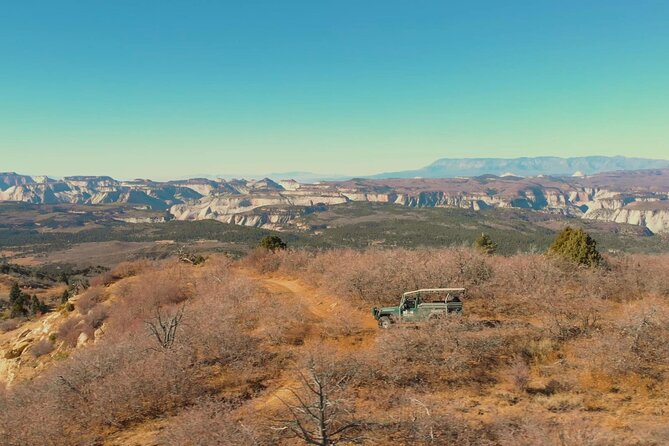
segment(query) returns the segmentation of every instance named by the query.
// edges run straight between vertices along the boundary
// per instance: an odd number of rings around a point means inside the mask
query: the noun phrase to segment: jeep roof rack
[[[433,288],[429,289],[421,289],[407,292],[403,293],[404,296],[413,294],[424,293],[450,292],[464,292],[466,288]]]

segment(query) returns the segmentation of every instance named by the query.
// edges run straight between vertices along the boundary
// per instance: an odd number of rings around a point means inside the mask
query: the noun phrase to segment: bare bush
[[[498,440],[494,443],[503,446],[532,446],[536,445],[557,446],[580,446],[584,445],[601,446],[613,446],[620,443],[620,439],[605,433],[601,427],[593,425],[586,420],[581,420],[577,423],[563,423],[559,421],[547,421],[536,415],[528,414],[522,418],[508,417],[501,417],[487,427],[487,431],[494,435]]]
[[[110,331],[119,334],[141,329],[145,321],[153,317],[156,308],[165,308],[182,303],[194,295],[195,285],[186,269],[191,267],[179,263],[169,262],[163,264],[160,271],[149,271],[142,275],[139,280],[135,280],[119,288],[119,302],[113,306],[115,310],[109,317]]]
[[[377,338],[376,357],[376,374],[385,381],[393,382],[401,386],[482,385],[493,383],[496,379],[494,370],[522,351],[523,341],[532,333],[526,329],[515,329],[491,328],[459,318],[449,318],[443,321],[434,322],[428,329],[423,330],[399,329],[386,331]]]
[[[15,318],[11,319],[9,319],[0,321],[0,332],[5,333],[14,330],[20,326],[22,320]]]
[[[84,324],[82,323],[82,319],[75,317],[70,317],[63,322],[58,328],[57,333],[57,338],[63,342],[70,347],[75,347],[80,335],[84,329]]]
[[[611,337],[598,339],[594,347],[596,360],[603,369],[612,370],[620,374],[636,373],[643,376],[661,379],[664,372],[662,365],[669,364],[669,312],[665,309],[658,305],[653,307],[630,307],[628,317],[614,326]]]
[[[213,401],[206,401],[182,413],[176,422],[171,424],[159,434],[158,445],[173,445],[194,446],[199,445],[242,446],[254,446],[258,444],[257,435],[252,428],[240,421],[235,421],[230,413],[235,408],[225,402]]]
[[[83,293],[77,297],[76,306],[78,310],[82,315],[86,315],[91,309],[100,303],[105,301],[108,297],[107,291],[103,287],[99,286],[91,286]]]
[[[93,286],[108,286],[113,283],[122,279],[134,276],[149,268],[150,262],[143,259],[142,260],[123,262],[116,265],[113,269],[91,279],[90,284]]]
[[[276,252],[262,248],[256,248],[247,255],[244,260],[244,264],[262,273],[274,272],[278,270],[281,264],[281,256]]]
[[[299,388],[289,389],[290,394],[287,398],[278,397],[286,407],[284,417],[275,419],[273,429],[292,437],[297,438],[308,444],[320,446],[328,446],[340,443],[357,442],[361,439],[363,424],[354,417],[354,406],[345,393],[347,385],[352,376],[352,371],[345,371],[330,362],[324,363],[321,357],[310,359],[304,371],[295,371],[299,378]]]
[[[516,356],[509,370],[509,375],[513,383],[518,391],[522,392],[526,390],[529,382],[530,376],[530,371],[528,366],[524,359],[520,356]]]
[[[47,354],[51,353],[55,348],[52,342],[47,339],[43,339],[36,342],[30,347],[29,352],[34,358],[37,358]]]
[[[314,320],[313,314],[309,313],[304,304],[300,302],[292,302],[288,304],[274,295],[269,295],[262,307],[257,310],[261,319],[262,330],[265,337],[273,344],[278,344],[301,345],[309,332],[309,324],[305,323]]]
[[[602,327],[601,312],[599,302],[586,299],[559,299],[552,301],[553,305],[547,310],[548,318],[547,326],[550,333],[555,339],[564,341],[573,338],[577,336],[588,335],[601,329]]]
[[[182,306],[171,314],[164,314],[160,307],[156,308],[154,318],[145,322],[153,338],[161,349],[168,349],[173,346],[183,318],[185,306]]]
[[[89,311],[84,318],[85,324],[95,330],[101,327],[103,323],[108,317],[109,309],[103,305],[98,305],[89,310]]]

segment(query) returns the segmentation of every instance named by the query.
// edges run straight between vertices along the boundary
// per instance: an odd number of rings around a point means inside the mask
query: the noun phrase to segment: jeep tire
[[[383,317],[380,317],[378,323],[380,328],[387,329],[391,327],[392,322],[389,317],[385,316],[381,316]]]

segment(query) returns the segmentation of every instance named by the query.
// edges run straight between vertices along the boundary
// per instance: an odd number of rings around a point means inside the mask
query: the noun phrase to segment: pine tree
[[[30,296],[22,292],[19,288],[18,283],[14,283],[10,291],[9,297],[10,303],[10,316],[13,317],[25,316],[27,312],[25,306],[30,304]]]
[[[266,236],[259,242],[258,246],[273,252],[280,250],[286,249],[287,247],[286,243],[278,236]]]
[[[486,254],[490,255],[494,254],[497,250],[497,244],[494,242],[492,240],[488,234],[482,233],[480,237],[475,240],[474,245],[477,249]]]
[[[10,290],[9,296],[9,300],[12,305],[16,302],[20,301],[22,297],[22,293],[19,286],[17,282],[16,283],[15,281]]]
[[[599,266],[602,262],[602,257],[597,248],[596,241],[582,229],[574,229],[568,226],[562,231],[558,235],[548,251],[549,254],[558,256],[562,258],[582,266],[593,267]]]
[[[30,314],[35,315],[43,312],[43,303],[38,299],[36,295],[33,295],[31,300],[30,309]]]
[[[15,303],[11,304],[10,311],[10,317],[13,318],[21,317],[26,315],[26,311],[21,302],[13,302]]]
[[[69,277],[65,272],[61,272],[59,276],[58,281],[64,283],[65,285],[69,285]]]

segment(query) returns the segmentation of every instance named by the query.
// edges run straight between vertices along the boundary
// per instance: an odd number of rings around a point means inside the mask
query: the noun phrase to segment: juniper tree
[[[12,304],[21,300],[22,298],[22,293],[19,286],[17,282],[14,282],[10,290],[9,296],[9,300],[11,304]]]
[[[286,243],[278,236],[273,235],[271,236],[267,236],[262,239],[261,240],[258,245],[261,248],[263,248],[273,252],[280,250],[286,249],[287,247]]]
[[[497,250],[497,244],[492,240],[488,234],[482,233],[480,237],[478,237],[474,243],[474,246],[480,251],[486,254],[490,255],[494,254]]]
[[[30,304],[30,313],[34,315],[40,313],[44,313],[46,309],[44,303],[40,301],[38,297],[35,295],[33,295]]]
[[[560,232],[553,243],[549,248],[548,252],[549,254],[558,256],[566,260],[577,264],[581,266],[594,267],[599,266],[602,262],[602,257],[597,248],[596,241],[582,229],[575,229],[568,226]]]

